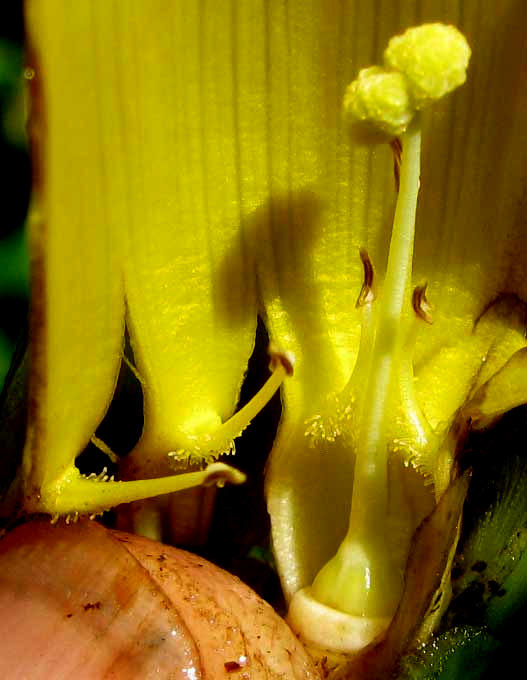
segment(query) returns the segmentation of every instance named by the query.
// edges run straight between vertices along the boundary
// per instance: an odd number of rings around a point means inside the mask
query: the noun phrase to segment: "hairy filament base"
[[[128,481],[115,481],[104,478],[86,478],[73,466],[62,479],[42,489],[39,497],[35,499],[27,509],[33,512],[44,512],[57,516],[79,513],[87,515],[104,511],[119,504],[140,500],[202,485],[222,485],[227,482],[237,484],[245,482],[245,474],[222,463],[213,463],[204,470],[159,478]]]

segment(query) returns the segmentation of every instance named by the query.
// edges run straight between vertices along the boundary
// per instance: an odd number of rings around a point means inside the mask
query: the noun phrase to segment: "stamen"
[[[226,483],[241,484],[247,479],[243,473],[223,463],[213,463],[203,470],[194,472],[151,479],[127,481],[111,481],[104,472],[95,478],[88,479],[79,474],[76,468],[69,473],[68,478],[43,492],[43,502],[49,512],[52,507],[53,516],[67,515],[76,512],[87,515],[100,512],[120,504],[141,500],[182,490],[201,485],[216,485],[221,486]]]
[[[270,356],[270,369],[273,371],[281,365],[286,371],[286,376],[291,377],[294,372],[295,356],[290,352],[284,352],[276,348],[272,342],[267,350]]]
[[[108,445],[95,435],[92,435],[91,439],[91,443],[103,453],[108,456],[112,463],[119,463],[119,456],[116,455]]]
[[[123,352],[122,359],[123,361],[133,374],[134,376],[143,387],[145,386],[145,382],[143,378],[134,364],[133,365],[129,359],[128,359],[124,353]]]
[[[364,273],[364,281],[356,303],[356,308],[361,307],[368,303],[371,303],[375,300],[376,296],[374,285],[375,281],[375,273],[373,263],[366,249],[360,247],[359,254],[363,265]]]
[[[266,382],[253,398],[241,409],[212,433],[196,436],[188,436],[190,447],[171,453],[171,457],[179,461],[185,458],[187,450],[190,457],[201,457],[199,458],[215,457],[232,451],[234,447],[234,440],[242,433],[252,420],[268,403],[280,387],[286,377],[293,376],[295,358],[291,353],[278,350],[271,345],[268,350],[271,358],[270,365],[272,373]]]
[[[360,343],[358,357],[353,374],[347,385],[341,393],[329,395],[319,413],[304,421],[306,428],[304,433],[309,442],[309,447],[313,448],[322,442],[335,442],[342,434],[345,429],[350,429],[351,420],[354,416],[356,404],[355,385],[364,384],[369,370],[371,346],[373,346],[375,331],[372,315],[372,303],[376,300],[375,283],[375,272],[373,262],[365,248],[360,248],[359,253],[363,265],[364,273],[363,284],[356,303],[356,307],[361,309],[362,318]]]
[[[416,286],[414,289],[412,297],[412,306],[417,317],[429,324],[433,324],[433,318],[431,314],[433,308],[426,297],[427,283],[422,284],[424,285]]]

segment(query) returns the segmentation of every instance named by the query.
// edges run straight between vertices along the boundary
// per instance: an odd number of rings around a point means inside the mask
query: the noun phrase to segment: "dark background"
[[[30,166],[24,128],[25,110],[23,76],[23,31],[22,2],[17,0],[5,0],[0,7],[0,157],[2,171],[0,184],[0,383],[3,382],[15,344],[26,327],[28,300],[28,267],[24,233],[24,226],[30,194]]]

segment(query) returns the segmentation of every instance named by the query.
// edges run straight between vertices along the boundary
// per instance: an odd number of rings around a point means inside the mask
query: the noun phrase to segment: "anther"
[[[295,356],[290,352],[284,352],[278,349],[271,343],[268,348],[268,352],[270,356],[270,370],[274,371],[281,366],[285,370],[286,376],[291,377],[294,372]]]
[[[232,484],[242,484],[246,479],[246,475],[242,472],[233,468],[224,465],[220,463],[213,463],[206,468],[206,476],[201,485],[207,487],[214,486],[223,487],[227,481]]]
[[[412,306],[416,315],[428,324],[433,324],[433,318],[431,314],[433,308],[426,296],[427,283],[415,287],[412,297]]]
[[[366,249],[361,248],[359,254],[363,265],[364,273],[364,281],[355,306],[358,308],[374,301],[376,297],[374,286],[375,273],[373,263]]]

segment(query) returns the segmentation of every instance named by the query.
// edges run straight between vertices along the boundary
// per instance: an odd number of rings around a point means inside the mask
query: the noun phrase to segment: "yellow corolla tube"
[[[29,434],[24,457],[24,507],[57,515],[79,512],[93,513],[114,505],[217,480],[240,482],[244,476],[222,463],[198,470],[232,448],[234,440],[291,371],[291,360],[274,359],[272,377],[253,401],[231,420],[254,341],[256,322],[255,271],[241,225],[240,156],[238,134],[245,121],[232,106],[217,105],[235,100],[237,83],[229,74],[233,56],[230,38],[214,28],[228,19],[228,8],[212,7],[208,24],[198,3],[141,2],[110,3],[81,0],[66,7],[59,0],[27,0],[26,14],[35,176],[30,222],[33,268]],[[82,478],[73,462],[92,437],[110,402],[122,356],[125,319],[144,396],[144,431],[137,448],[122,464],[119,481]],[[192,461],[196,473],[173,475],[173,457]],[[255,204],[256,194],[244,190],[243,199]],[[207,38],[210,50],[202,48]]]

